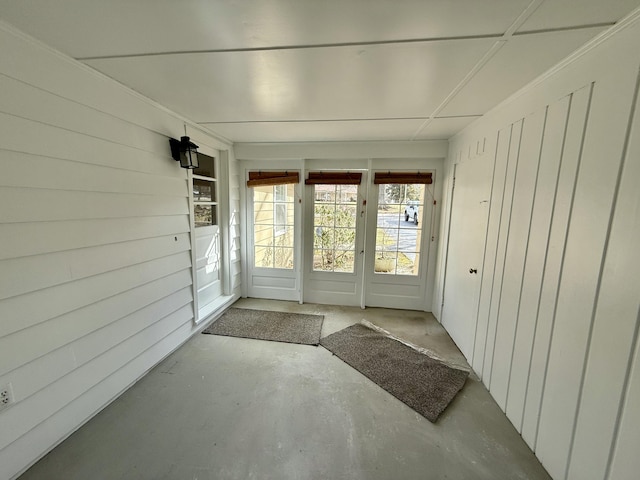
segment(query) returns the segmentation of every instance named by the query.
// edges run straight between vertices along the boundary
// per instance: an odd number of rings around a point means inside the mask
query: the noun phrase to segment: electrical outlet
[[[11,383],[4,385],[0,386],[0,411],[8,407],[14,403],[14,399],[13,394],[12,387]]]

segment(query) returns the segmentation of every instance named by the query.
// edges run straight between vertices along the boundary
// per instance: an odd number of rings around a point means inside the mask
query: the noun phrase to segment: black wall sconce
[[[182,168],[191,169],[198,168],[199,165],[197,155],[197,150],[198,146],[192,142],[188,136],[183,136],[178,140],[171,138],[169,139],[171,148],[171,152],[173,160],[179,161]]]

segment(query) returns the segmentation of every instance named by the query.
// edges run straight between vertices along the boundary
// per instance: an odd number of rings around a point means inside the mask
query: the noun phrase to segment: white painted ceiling
[[[235,142],[263,142],[446,139],[639,6],[639,0],[0,0],[0,18],[50,45]]]

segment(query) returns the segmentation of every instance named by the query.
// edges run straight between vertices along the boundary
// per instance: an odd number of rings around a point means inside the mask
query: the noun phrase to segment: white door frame
[[[296,301],[301,301],[302,241],[302,190],[303,186],[302,173],[298,163],[294,165],[290,162],[283,163],[273,162],[266,166],[264,162],[242,162],[241,169],[244,186],[241,190],[241,200],[246,213],[241,223],[245,241],[242,246],[243,253],[246,260],[243,270],[243,281],[242,294],[244,298],[249,297]],[[253,237],[254,233],[253,216],[253,189],[246,187],[249,171],[283,171],[300,172],[301,182],[294,185],[294,265],[293,270],[254,267]]]
[[[352,169],[348,171],[362,173],[362,179],[358,189],[356,208],[357,214],[356,224],[355,255],[354,269],[353,273],[313,271],[313,251],[314,233],[313,229],[314,207],[314,186],[305,186],[305,203],[304,216],[307,220],[303,236],[304,250],[304,302],[364,307],[363,302],[364,245],[366,222],[366,203],[368,190],[367,171]],[[324,168],[320,170],[328,172],[337,170]]]
[[[366,239],[366,252],[364,276],[363,301],[366,306],[419,310],[425,310],[427,306],[426,290],[427,286],[427,275],[430,265],[430,252],[432,241],[435,216],[434,194],[435,184],[425,185],[424,203],[420,213],[419,223],[422,234],[419,247],[420,257],[418,275],[396,275],[375,273],[375,253],[379,191],[380,186],[372,184],[375,171],[407,171],[407,169],[393,168],[394,169],[372,170],[367,203],[369,207],[367,224],[368,228]],[[423,169],[425,173],[431,170]],[[433,177],[436,172],[431,172]]]
[[[424,209],[422,222],[425,227],[429,226],[429,232],[423,232],[421,268],[424,268],[425,283],[423,289],[423,302],[418,306],[396,305],[384,305],[390,308],[415,308],[419,310],[431,311],[432,292],[435,279],[436,255],[441,211],[439,198],[442,198],[442,189],[438,177],[443,168],[443,159],[439,158],[424,159],[408,158],[380,158],[370,159],[355,158],[342,160],[332,159],[302,159],[258,161],[244,160],[239,162],[241,177],[245,182],[249,170],[287,170],[300,172],[299,197],[296,204],[297,209],[295,231],[296,238],[295,249],[296,258],[303,260],[297,262],[294,268],[298,281],[297,295],[288,298],[301,303],[314,297],[313,290],[317,286],[308,282],[311,261],[309,257],[313,254],[312,233],[312,212],[313,204],[309,188],[304,185],[307,171],[326,170],[347,170],[364,172],[361,188],[368,207],[378,203],[372,200],[372,181],[374,171],[401,170],[416,170],[424,172],[432,172],[433,178],[432,190],[437,204],[430,203],[430,212]],[[375,212],[370,210],[359,223],[360,251],[364,250],[357,272],[365,283],[365,256],[371,245],[364,245],[364,229],[372,228],[375,235],[375,227],[369,227],[372,222],[375,226]],[[249,239],[252,223],[247,215],[250,211],[248,190],[245,185],[240,187],[242,211],[246,213],[241,220],[241,230],[244,239]],[[241,246],[245,266],[242,270],[242,295],[246,297],[251,295],[249,290],[250,278],[249,266],[251,245],[245,240]],[[360,287],[358,300],[351,299],[348,304],[365,308],[364,289]],[[326,296],[321,302],[329,304],[341,304],[335,296]]]
[[[220,305],[225,293],[224,263],[228,263],[228,253],[226,249],[225,236],[228,236],[228,228],[226,220],[228,216],[228,204],[225,194],[227,190],[227,186],[221,187],[220,181],[222,164],[221,151],[196,139],[199,145],[198,152],[214,159],[214,172],[216,195],[216,225],[195,228],[195,205],[193,187],[193,170],[187,170],[190,233],[192,268],[192,284],[194,315],[194,322],[198,323],[209,317]],[[218,251],[214,253],[218,260],[218,279],[213,281],[203,273],[209,259],[202,256],[202,251],[210,246],[202,246],[217,236],[216,244]],[[226,162],[229,156],[225,155]]]

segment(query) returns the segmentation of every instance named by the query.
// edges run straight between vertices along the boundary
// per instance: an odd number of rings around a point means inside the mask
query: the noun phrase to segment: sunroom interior
[[[640,5],[637,0],[340,1],[187,0],[182,2],[0,1],[0,392],[6,392],[0,411],[0,478],[15,479],[175,354],[235,302],[275,301],[275,307],[305,310],[307,304],[359,312],[395,309],[429,316],[446,330],[491,404],[553,479],[631,479],[640,471],[640,286],[634,273],[640,269],[640,117]],[[169,140],[183,137],[197,146],[198,168],[183,168],[173,159]],[[291,470],[279,470],[280,478],[321,478]],[[243,361],[221,347],[222,361]],[[210,478],[235,478],[211,467]]]

